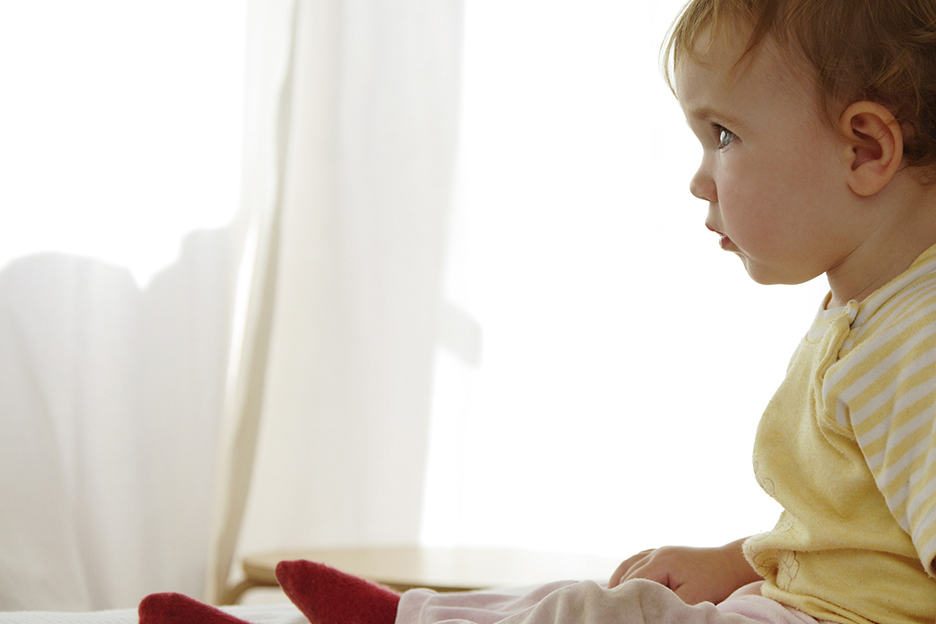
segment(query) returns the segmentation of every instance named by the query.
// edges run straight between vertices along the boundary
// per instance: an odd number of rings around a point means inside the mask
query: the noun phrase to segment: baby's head
[[[833,126],[850,103],[861,101],[876,102],[888,108],[904,131],[903,157],[905,166],[918,167],[930,181],[936,181],[936,2],[932,0],[691,0],[677,19],[664,45],[665,74],[672,89],[680,62],[695,57],[699,36],[709,32],[708,41],[714,43],[725,37],[737,37],[739,32],[750,36],[745,46],[748,54],[757,50],[766,39],[771,39],[791,62],[797,79],[815,88],[819,106]]]
[[[708,202],[707,228],[718,234],[721,248],[741,257],[750,276],[760,283],[798,284],[825,273],[832,288],[834,305],[861,299],[884,278],[936,241],[936,4],[933,0],[692,0],[675,23],[665,48],[667,75],[692,130],[703,148],[701,163],[689,186],[693,195]]]

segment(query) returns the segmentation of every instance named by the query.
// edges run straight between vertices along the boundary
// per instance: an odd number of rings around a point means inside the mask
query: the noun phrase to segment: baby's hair
[[[710,27],[712,33],[727,34],[740,23],[753,27],[745,55],[754,50],[768,34],[787,50],[799,55],[812,66],[822,108],[834,123],[845,107],[857,101],[874,101],[887,107],[905,130],[904,157],[906,165],[927,168],[936,176],[936,0],[690,0],[675,21],[664,43],[661,56],[667,81],[673,89],[675,65],[687,55],[692,56],[696,40],[703,29]]]

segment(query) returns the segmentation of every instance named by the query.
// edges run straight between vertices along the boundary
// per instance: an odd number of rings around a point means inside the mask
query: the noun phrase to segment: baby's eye
[[[719,148],[723,149],[726,147],[736,139],[739,138],[734,133],[727,129],[721,126],[716,126],[719,131]]]

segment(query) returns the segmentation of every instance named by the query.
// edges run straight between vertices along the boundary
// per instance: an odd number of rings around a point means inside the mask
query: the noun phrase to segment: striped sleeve
[[[887,302],[865,326],[859,328],[852,349],[843,357],[842,364],[825,382],[824,394],[838,397],[835,418],[839,425],[852,430],[876,482],[893,516],[911,537],[925,569],[935,578],[934,561],[936,557],[936,278],[918,283]]]

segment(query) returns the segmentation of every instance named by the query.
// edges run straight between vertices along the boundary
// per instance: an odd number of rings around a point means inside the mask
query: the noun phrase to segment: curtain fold
[[[286,162],[290,138],[294,52],[297,24],[298,0],[267,1],[248,4],[246,107],[245,150],[242,198],[244,214],[252,219],[247,248],[253,252],[245,256],[235,323],[233,356],[229,374],[215,487],[211,542],[207,567],[206,600],[218,604],[227,603],[228,581],[249,491],[262,412],[278,279]]]
[[[461,3],[423,0],[351,0],[340,3],[309,1],[300,3],[296,21],[289,148],[286,160],[281,256],[267,383],[254,475],[238,552],[305,546],[417,543],[420,539],[434,363],[455,161],[461,33]]]

